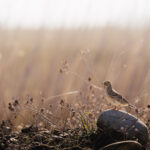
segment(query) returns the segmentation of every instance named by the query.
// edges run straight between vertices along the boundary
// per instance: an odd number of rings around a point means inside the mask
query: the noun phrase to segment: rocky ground
[[[37,127],[31,125],[22,129],[21,132],[16,132],[12,131],[11,127],[5,125],[5,122],[2,122],[0,130],[0,149],[9,150],[28,150],[32,149],[39,150],[63,149],[67,150],[72,149],[93,149],[94,145],[93,143],[95,138],[96,138],[96,134],[92,133],[91,134],[84,131],[80,129],[72,130],[74,131],[70,130],[63,131],[55,130],[51,132],[49,130],[42,128],[41,129]]]
[[[99,129],[93,126],[92,125],[89,129],[91,123],[97,123],[93,121],[97,118],[94,112],[95,119],[93,119],[88,123],[89,120],[85,120],[85,119],[80,111],[75,117],[75,121],[79,120],[77,117],[81,118],[80,122],[76,122],[76,123],[78,125],[82,124],[81,126],[75,126],[75,128],[69,128],[67,127],[67,123],[65,127],[57,129],[58,126],[52,129],[52,128],[48,129],[48,128],[42,126],[38,126],[34,123],[31,124],[27,126],[22,127],[19,131],[15,129],[15,127],[11,120],[2,121],[0,124],[0,149],[5,150],[82,150],[80,149],[87,150],[99,150],[99,148],[103,147],[109,144],[114,143],[118,141],[127,140],[127,139],[119,137],[115,135],[109,134],[101,128],[102,123],[99,128]],[[148,105],[149,106],[141,111],[138,110],[138,116],[144,120],[144,122],[148,128],[150,134],[150,120],[148,119],[149,115],[149,110],[150,106]],[[15,113],[20,114],[20,111],[15,111],[16,107],[21,108],[23,108],[19,106],[19,105],[18,101],[13,102],[13,106],[10,102],[8,106],[8,107],[15,119],[17,117]],[[61,102],[61,114],[64,114],[64,112],[68,112],[66,108],[70,110],[70,107],[65,107],[65,104]],[[45,114],[43,115],[43,108],[42,111],[42,113],[40,108],[40,112],[35,111],[38,116],[44,116],[44,119],[47,118]],[[147,145],[147,149],[144,148],[144,150],[150,150],[150,137]],[[91,113],[88,113],[89,117],[88,119],[92,118]],[[70,122],[72,126],[74,122]],[[93,105],[95,106],[99,106],[98,103],[97,105]],[[79,109],[83,112],[82,108]],[[32,108],[37,109],[34,107],[30,107]],[[89,106],[93,107],[91,104]],[[63,111],[63,107],[64,109],[66,111]],[[13,117],[10,118],[13,120]],[[102,110],[101,115],[103,111]],[[57,111],[58,113],[58,108]],[[31,117],[31,112],[30,115]],[[119,150],[121,149],[116,149]]]
[[[108,144],[111,143],[111,138],[103,134],[104,133],[100,131],[98,132],[94,131],[88,134],[85,130],[81,129],[70,130],[70,129],[64,131],[60,131],[56,129],[50,132],[48,129],[43,128],[39,128],[32,125],[24,127],[20,132],[14,131],[12,131],[11,124],[11,122],[4,122],[4,120],[1,124],[0,129],[0,149],[5,150],[54,150],[63,150],[61,149],[68,150],[82,150],[80,149],[88,150],[92,149],[96,150],[103,146]]]

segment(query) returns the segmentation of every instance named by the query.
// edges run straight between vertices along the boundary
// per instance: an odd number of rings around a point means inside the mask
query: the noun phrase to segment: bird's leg
[[[114,106],[113,110],[116,110],[116,106]]]
[[[115,105],[112,109],[112,110],[116,110],[116,106]]]
[[[117,107],[116,105],[116,110],[119,110],[120,109],[120,105],[118,105]]]
[[[112,109],[115,110],[119,110],[120,108],[120,106],[118,105],[114,105],[116,106]]]

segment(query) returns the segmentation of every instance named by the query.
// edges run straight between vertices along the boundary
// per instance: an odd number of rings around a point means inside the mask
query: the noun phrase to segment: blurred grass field
[[[149,96],[150,86],[150,42],[149,44],[150,36],[150,27],[140,28],[132,28],[130,27],[122,28],[110,26],[105,27],[89,28],[67,29],[62,28],[58,29],[46,29],[42,28],[37,30],[16,28],[17,29],[7,29],[1,28],[0,31],[0,100],[1,112],[5,112],[8,106],[8,102],[11,101],[12,97],[24,98],[28,93],[34,97],[38,97],[42,93],[43,97],[47,97],[70,91],[78,90],[84,88],[85,84],[83,80],[71,74],[61,74],[59,71],[61,67],[61,62],[65,60],[70,65],[70,69],[86,81],[90,77],[93,84],[102,87],[102,82],[106,80],[110,80],[115,88],[117,90],[125,96],[130,102],[134,104],[138,103],[139,106],[150,104]],[[6,115],[2,113],[0,118],[2,119]]]

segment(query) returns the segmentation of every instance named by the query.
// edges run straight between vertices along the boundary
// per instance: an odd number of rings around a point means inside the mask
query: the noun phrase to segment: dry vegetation
[[[150,46],[149,42],[150,36],[150,29],[147,27],[144,29],[118,28],[109,26],[104,28],[94,28],[90,29],[86,28],[74,29],[65,29],[45,30],[47,29],[33,30],[28,29],[24,30],[20,29],[20,28],[13,30],[0,29],[0,84],[0,105],[1,107],[0,120],[6,120],[11,118],[11,122],[15,130],[20,130],[27,124],[33,124],[39,127],[45,127],[52,131],[56,129],[64,132],[68,129],[75,130],[81,128],[89,133],[95,132],[96,126],[96,120],[101,111],[102,111],[110,107],[106,105],[102,84],[103,80],[108,80],[112,81],[114,87],[122,93],[130,102],[138,107],[139,111],[138,117],[140,117],[150,128],[150,111],[148,107],[150,107],[150,97],[149,93],[150,89],[150,58]],[[58,149],[64,144],[60,142]],[[76,145],[83,145],[78,143],[73,143]],[[75,91],[72,93],[66,93],[71,91]],[[76,133],[81,134],[78,130]]]

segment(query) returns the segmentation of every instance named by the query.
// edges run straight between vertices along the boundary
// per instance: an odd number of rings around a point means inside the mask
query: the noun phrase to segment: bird
[[[120,106],[124,107],[128,106],[134,108],[136,107],[132,105],[124,98],[124,97],[113,89],[110,81],[105,81],[104,83],[104,87],[106,92],[107,98],[106,96],[107,101],[113,105],[115,105],[115,108],[113,109],[117,110],[121,107]]]

